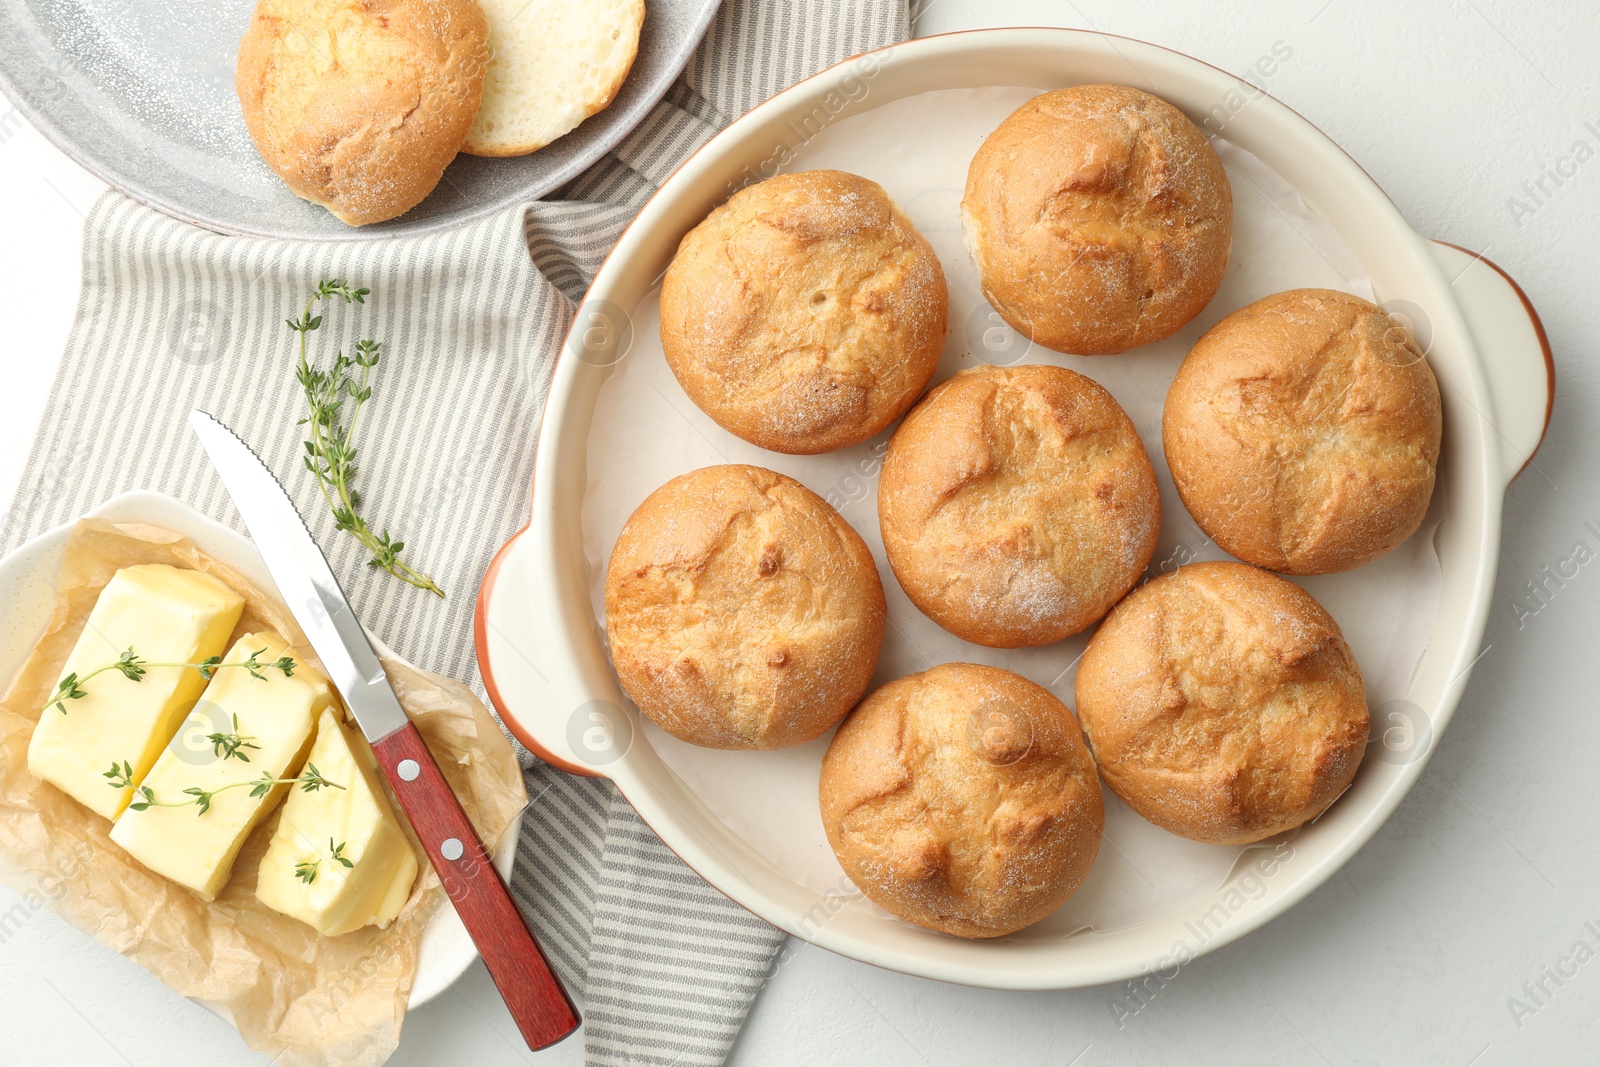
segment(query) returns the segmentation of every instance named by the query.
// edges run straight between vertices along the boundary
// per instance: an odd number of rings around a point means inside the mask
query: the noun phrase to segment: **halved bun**
[[[509,156],[527,154],[552,142],[610,104],[634,62],[644,15],[644,0],[480,0],[488,21],[491,53],[481,105],[463,150],[481,156]]]

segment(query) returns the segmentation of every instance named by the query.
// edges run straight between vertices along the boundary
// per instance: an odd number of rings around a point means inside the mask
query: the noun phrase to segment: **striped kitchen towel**
[[[360,243],[300,243],[226,238],[174,221],[109,192],[86,219],[81,296],[60,373],[0,542],[6,550],[126,489],[151,488],[175,495],[223,521],[235,521],[224,492],[197,448],[183,417],[192,406],[211,410],[252,444],[289,487],[363,619],[405,657],[431,670],[476,683],[471,617],[476,585],[496,548],[524,522],[543,395],[573,306],[622,228],[662,179],[718,129],[776,91],[842,58],[903,39],[909,27],[905,0],[728,0],[669,96],[612,153],[554,197],[449,232],[421,238]],[[522,752],[532,804],[522,826],[513,890],[567,981],[585,997],[588,1064],[722,1064],[784,936],[711,889],[670,853],[606,781],[566,776]],[[373,401],[363,412],[365,513],[407,541],[407,555],[450,593],[442,602],[368,568],[357,544],[337,531],[300,464],[300,395],[292,377],[291,335],[284,325],[317,282],[335,276],[372,289],[364,308],[331,307],[317,342],[349,348],[359,335],[387,342]]]

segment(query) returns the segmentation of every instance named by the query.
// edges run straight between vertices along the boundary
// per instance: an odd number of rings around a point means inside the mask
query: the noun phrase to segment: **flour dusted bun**
[[[946,329],[947,293],[942,270],[930,246],[877,183],[847,172],[820,170],[778,176],[738,192],[685,237],[664,278],[661,299],[661,336],[666,358],[687,395],[720,426],[751,443],[779,452],[811,454],[835,450],[870,439],[910,407],[937,369]]]
[[[236,86],[246,126],[264,161],[297,196],[323,206],[349,225],[363,225],[395,218],[426,198],[462,145],[480,103],[487,52],[486,23],[476,0],[387,0],[379,5],[355,0],[259,0],[238,51]]]
[[[613,661],[624,689],[646,716],[672,735],[698,745],[717,748],[772,749],[812,740],[838,722],[870,684],[882,643],[886,615],[883,591],[872,556],[859,535],[820,497],[788,477],[754,466],[723,464],[676,477],[650,495],[629,518],[612,552],[605,582],[606,629]]]
[[[1175,107],[1146,92],[1120,85],[1081,85],[1038,95],[1015,111],[986,139],[970,165],[962,209],[965,234],[988,303],[1018,332],[1054,350],[1088,355],[1116,353],[1168,337],[1194,318],[1217,291],[1227,266],[1232,234],[1232,191],[1221,163],[1205,135]]]
[[[552,142],[610,104],[634,63],[645,10],[643,0],[480,0],[487,18],[492,57],[488,66],[482,102],[463,150],[482,157],[524,155]]]
[[[1149,582],[1124,600],[1097,630],[1079,664],[1076,686],[1078,713],[1106,784],[1140,815],[1171,832],[1199,841],[1236,844],[1258,841],[1293,828],[1321,814],[1352,781],[1368,741],[1368,713],[1360,671],[1334,620],[1310,595],[1286,579],[1238,562],[1206,562],[1187,565]]]
[[[1070,711],[1045,689],[1007,670],[953,662],[890,683],[871,694],[842,724],[824,759],[819,789],[823,824],[832,848],[852,882],[877,904],[907,921],[964,938],[1004,936],[1053,913],[1085,880],[1098,850],[1105,818],[1095,766]]]
[[[1440,395],[1435,377],[1407,329],[1384,310],[1358,297],[1332,290],[1300,288],[1266,297],[1226,317],[1201,338],[1184,362],[1165,400],[1163,446],[1179,493],[1198,525],[1224,549],[1247,562],[1285,573],[1318,574],[1347,570],[1374,560],[1412,536],[1426,515],[1434,485],[1443,424]]]
[[[889,562],[910,599],[937,623],[961,638],[995,648],[1049,644],[1084,629],[1104,615],[1138,580],[1155,551],[1161,508],[1154,473],[1132,422],[1106,389],[1081,374],[1056,366],[1030,365],[1007,368],[979,367],[955,375],[930,392],[894,434],[884,460],[878,498],[880,525]]]

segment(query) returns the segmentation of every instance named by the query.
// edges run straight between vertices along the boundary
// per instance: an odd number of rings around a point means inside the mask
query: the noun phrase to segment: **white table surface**
[[[973,990],[883,972],[790,940],[733,1053],[734,1065],[1195,1064],[1600,1064],[1600,773],[1600,715],[1586,676],[1600,639],[1600,566],[1566,564],[1580,543],[1600,560],[1600,470],[1596,464],[1600,240],[1600,8],[1586,0],[1537,5],[1513,0],[1078,0],[923,0],[918,34],[1015,23],[1087,27],[1158,42],[1243,75],[1278,45],[1293,54],[1264,85],[1340,142],[1385,188],[1420,232],[1483,252],[1517,277],[1541,312],[1556,356],[1559,396],[1543,452],[1509,492],[1498,587],[1487,648],[1453,724],[1416,788],[1376,838],[1324,887],[1271,926],[1189,966],[1142,1005],[1125,986],[1032,995]],[[43,910],[0,928],[0,1061],[23,1064],[239,1065],[267,1063],[223,1024]],[[102,186],[47,143],[0,99],[0,302],[8,415],[0,421],[0,500],[13,493],[68,331],[78,291],[81,220]],[[449,993],[409,1017],[394,1064],[579,1064],[579,1039],[537,1055],[525,1051],[480,963]],[[1584,161],[1536,204],[1524,187],[1567,154]],[[1550,573],[1570,575],[1539,603],[1525,589]],[[20,899],[0,889],[0,916]]]

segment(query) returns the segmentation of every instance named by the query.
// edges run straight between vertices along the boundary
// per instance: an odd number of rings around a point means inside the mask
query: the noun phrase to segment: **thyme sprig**
[[[285,321],[299,336],[299,359],[296,375],[307,402],[308,415],[297,424],[309,426],[304,463],[314,477],[339,529],[352,535],[371,555],[367,565],[384,570],[412,586],[444,597],[444,593],[432,579],[400,559],[406,544],[392,538],[388,530],[374,531],[358,513],[359,495],[352,486],[358,470],[354,437],[363,404],[371,398],[373,373],[381,358],[379,341],[358,340],[353,356],[337,351],[329,367],[315,366],[307,356],[307,336],[322,326],[322,314],[312,314],[319,303],[341,300],[346,304],[363,302],[370,289],[352,287],[337,279],[323,281],[312,294],[299,318]],[[348,422],[343,420],[343,407],[350,403]]]
[[[263,672],[270,669],[278,669],[287,677],[292,676],[297,663],[292,657],[285,655],[270,663],[260,660],[266,649],[259,649],[244,660],[225,664],[220,656],[213,656],[199,662],[152,662],[139,657],[133,647],[128,647],[115,662],[103,665],[85,673],[70,672],[60,680],[52,699],[46,706],[46,710],[54,708],[63,714],[67,712],[65,701],[80,699],[88,694],[82,686],[97,675],[114,669],[130,681],[140,682],[150,668],[172,667],[197,670],[205,680],[210,681],[218,670],[226,668],[243,668],[254,678],[265,680],[266,676]]]
[[[198,805],[201,817],[207,813],[215,796],[230,789],[251,787],[250,798],[264,797],[276,785],[299,784],[304,792],[315,792],[323,788],[346,789],[343,785],[327,780],[312,763],[307,763],[305,772],[294,778],[277,778],[267,771],[258,779],[231,783],[209,790],[199,787],[188,787],[181,792],[190,799],[175,801],[158,800],[150,786],[139,786],[136,790],[136,799],[128,806],[135,811],[143,811],[153,807],[171,807],[176,808]],[[109,771],[104,774],[114,788],[126,788],[132,784],[132,768],[125,760],[120,769],[114,761]]]
[[[102,775],[107,778],[111,787],[120,790],[133,787],[133,770],[130,763],[125,761],[119,766],[117,762],[113,761],[109,770]]]
[[[253,736],[238,733],[238,718],[235,713],[232,717],[233,732],[214,732],[208,735],[207,740],[213,745],[213,753],[225,761],[230,758],[236,758],[242,762],[249,763],[250,759],[243,749],[259,750],[260,746],[252,743],[257,739]]]
[[[305,861],[297,864],[294,870],[296,877],[309,886],[315,881],[320,867],[321,857],[315,860]],[[335,844],[333,838],[329,837],[329,844],[330,854],[333,860],[349,870],[355,866],[352,861],[343,855],[343,851],[348,843],[341,843]]]

